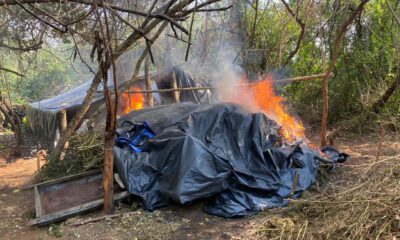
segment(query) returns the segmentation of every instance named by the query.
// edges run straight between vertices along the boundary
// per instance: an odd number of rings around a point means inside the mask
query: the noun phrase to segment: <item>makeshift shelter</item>
[[[66,111],[67,121],[73,118],[74,115],[81,106],[92,81],[87,81],[81,85],[57,96],[29,104],[26,108],[27,123],[32,133],[39,138],[41,143],[53,145],[59,136],[60,111]],[[153,74],[151,75],[152,83],[151,90],[165,89],[173,87],[173,79],[176,79],[176,88],[184,88],[208,85],[207,82],[195,80],[180,68],[174,67]],[[103,85],[100,85],[95,93],[90,107],[83,119],[90,119],[94,125],[98,126],[104,123],[106,111],[104,104]],[[130,100],[142,102],[133,104],[120,101],[120,109],[129,107],[127,111],[123,110],[117,112],[124,114],[137,109],[145,107],[148,103],[147,95],[142,93],[124,93],[120,95]],[[179,97],[181,101],[200,103],[209,102],[211,94],[209,90],[191,90],[189,91],[183,91],[179,92]],[[146,86],[144,76],[133,82],[129,79],[118,79],[118,88],[119,92],[126,91],[146,90]],[[153,93],[153,97],[155,105],[167,104],[174,102],[174,93],[168,92],[166,93]],[[112,92],[114,88],[113,81],[109,81],[108,86]]]

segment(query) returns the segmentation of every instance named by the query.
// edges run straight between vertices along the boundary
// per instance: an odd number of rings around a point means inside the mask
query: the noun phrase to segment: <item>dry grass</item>
[[[291,202],[294,211],[290,211],[286,216],[275,216],[255,225],[252,236],[257,239],[395,239],[400,238],[400,154],[366,164],[355,165],[351,173],[359,177],[348,185],[320,188],[308,196]]]
[[[256,238],[263,239],[272,239],[270,240],[279,239],[308,239],[307,233],[308,225],[308,220],[303,221],[299,221],[289,217],[271,217],[261,223],[259,227],[254,230],[253,234]]]

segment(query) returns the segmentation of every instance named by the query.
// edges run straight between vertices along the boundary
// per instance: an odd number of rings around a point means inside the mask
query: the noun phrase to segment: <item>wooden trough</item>
[[[103,197],[102,178],[102,174],[100,170],[95,170],[87,172],[53,180],[34,185],[35,203],[36,218],[28,222],[27,225],[36,225],[43,226],[69,218],[73,216],[91,211],[102,207],[104,201]],[[128,196],[128,192],[125,191],[114,194],[114,201],[120,200]]]

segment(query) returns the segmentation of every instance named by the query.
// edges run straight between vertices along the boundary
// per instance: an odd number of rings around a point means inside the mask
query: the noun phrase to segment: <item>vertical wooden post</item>
[[[110,214],[114,211],[113,186],[113,153],[114,143],[116,124],[116,117],[117,103],[112,101],[111,94],[108,87],[104,87],[103,91],[104,95],[107,112],[105,132],[104,147],[103,175],[104,204],[103,209],[104,214]],[[103,72],[103,77],[104,85],[107,86],[108,80],[108,69],[102,61],[101,67]],[[114,101],[118,101],[118,89],[115,88],[115,96]],[[113,79],[116,87],[115,71],[114,64],[113,65]]]
[[[103,211],[105,214],[109,214],[113,212],[114,210],[114,206],[113,191],[114,193],[113,184],[113,156],[114,138],[114,134],[110,134],[110,132],[106,132],[105,141],[105,150],[103,166],[103,182],[104,198],[104,202]]]
[[[145,72],[146,90],[150,91],[151,89],[152,91],[152,81],[150,75],[150,60],[148,55],[146,56],[145,65]],[[151,92],[148,92],[147,95],[148,103],[150,107],[153,107],[154,105],[154,101],[153,96]]]
[[[322,96],[323,100],[322,107],[322,118],[321,122],[320,139],[321,143],[320,143],[322,147],[327,145],[326,137],[327,129],[328,107],[329,109],[328,94],[328,86],[327,81],[329,77],[328,75],[324,77],[322,81]]]
[[[59,112],[59,127],[60,135],[61,137],[64,133],[67,127],[67,113],[65,109],[64,109]],[[66,151],[65,150],[68,146],[68,142],[67,141],[64,145],[62,152]]]
[[[328,86],[327,81],[329,77],[326,72],[325,76],[322,77],[321,88],[323,102],[322,103],[322,116],[321,120],[320,139],[320,143],[321,147],[326,146],[327,144],[327,136],[326,138],[327,130],[327,125],[328,109],[329,105],[328,98]],[[326,66],[326,53],[324,49],[322,47],[321,52],[321,60],[322,66]]]
[[[61,134],[67,127],[67,114],[65,109],[64,109],[59,112],[59,128]]]
[[[177,79],[176,78],[176,74],[174,70],[172,73],[172,88],[174,89],[178,89]],[[178,91],[174,91],[173,94],[174,95],[174,99],[175,103],[179,103],[180,101],[180,92]]]
[[[37,160],[37,173],[39,173],[41,166],[40,162],[41,158],[40,160],[39,146],[37,146],[37,150],[36,154]]]

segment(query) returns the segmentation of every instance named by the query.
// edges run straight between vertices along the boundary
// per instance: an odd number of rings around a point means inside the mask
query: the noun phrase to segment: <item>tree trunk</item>
[[[60,132],[60,138],[55,147],[53,154],[56,158],[60,157],[65,145],[69,138],[75,131],[79,126],[79,124],[82,120],[84,115],[85,115],[91,104],[94,94],[98,87],[101,81],[101,73],[102,72],[98,71],[95,76],[88,90],[84,100],[80,108],[74,116],[64,131]]]
[[[1,102],[0,104],[0,110],[3,114],[5,117],[6,121],[10,123],[13,131],[15,131],[16,126],[15,125],[11,115],[10,115],[8,110]]]
[[[148,47],[151,47],[152,45],[160,35],[166,27],[167,25],[168,27],[168,22],[164,22],[156,32],[152,38],[151,37],[152,43],[149,44],[142,53],[138,60],[137,61],[132,79],[137,79],[139,76],[139,74],[142,63],[147,55],[148,53]]]
[[[107,214],[112,213],[114,209],[113,194],[113,152],[115,132],[115,122],[116,124],[115,113],[116,109],[114,104],[112,104],[112,98],[109,90],[107,86],[108,79],[107,72],[108,68],[104,65],[105,69],[103,73],[104,85],[104,93],[105,103],[107,111],[106,123],[105,132],[104,154],[103,171],[103,179],[104,201],[104,206],[103,211]]]
[[[17,147],[24,145],[24,142],[22,132],[22,126],[20,117],[12,110],[11,106],[8,105],[3,99],[1,95],[0,96],[0,111],[2,112],[6,119],[11,125],[15,136]]]
[[[400,85],[400,75],[399,73],[396,80],[392,82],[392,83],[379,100],[375,102],[372,106],[373,111],[378,114],[383,106],[384,106],[389,99],[396,90]]]
[[[24,145],[24,143],[22,131],[22,125],[20,117],[14,112],[12,112],[12,116],[13,116],[14,123],[16,127],[14,130],[15,135],[17,144],[18,148],[19,147],[23,145]]]

